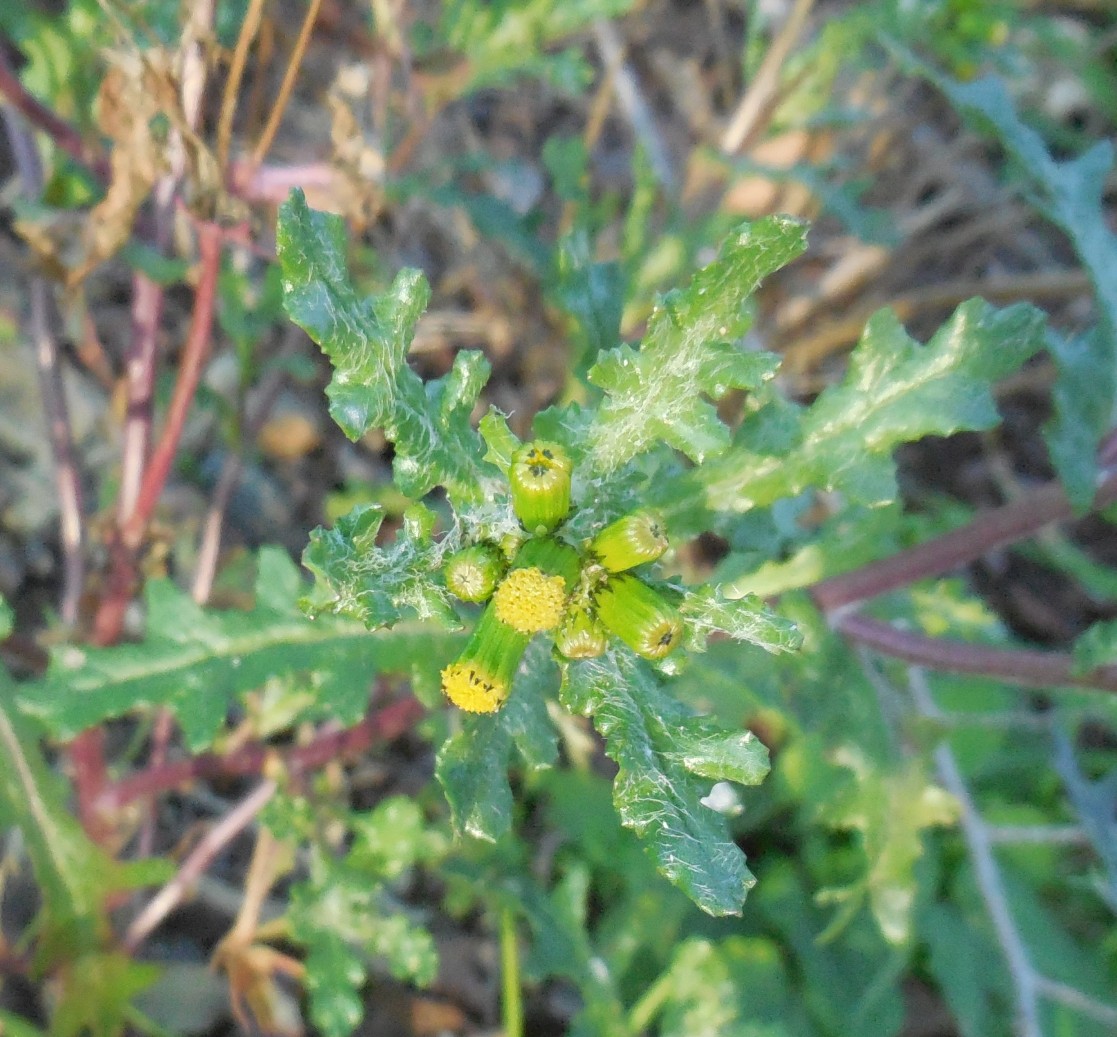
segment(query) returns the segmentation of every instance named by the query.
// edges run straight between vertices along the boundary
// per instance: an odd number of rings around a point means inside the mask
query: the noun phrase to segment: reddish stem
[[[87,147],[79,131],[49,109],[28,92],[11,66],[4,46],[0,42],[0,94],[34,126],[48,135],[57,147],[94,172],[101,181],[107,183],[110,178],[110,171],[107,159]]]
[[[1117,667],[1102,667],[1087,674],[1074,674],[1070,655],[1027,650],[1008,650],[919,635],[855,613],[852,609],[865,600],[972,562],[986,552],[1024,539],[1049,524],[1074,517],[1074,511],[1060,486],[1053,482],[1024,497],[978,516],[964,527],[884,559],[820,582],[810,590],[816,605],[829,616],[833,628],[851,640],[889,656],[923,666],[954,672],[978,674],[1035,687],[1072,686],[1117,691]],[[1099,510],[1117,499],[1117,473],[1111,472],[1100,483],[1092,507]],[[1099,457],[1103,463],[1113,463],[1115,450],[1112,436],[1103,441]]]
[[[1073,518],[1074,512],[1060,485],[1052,482],[1021,498],[979,515],[961,528],[879,561],[819,582],[810,592],[821,611],[832,613],[839,609],[908,585],[919,579],[936,576],[971,562],[990,550],[1027,538],[1048,524]],[[1101,483],[1093,504],[1095,510],[1117,500],[1117,473],[1111,473]]]
[[[1072,686],[1117,692],[1117,666],[1106,666],[1082,675],[1074,674],[1070,657],[1066,654],[1027,650],[1007,650],[918,634],[898,629],[889,623],[849,612],[833,622],[834,628],[848,638],[885,655],[911,663],[943,671],[981,675],[1031,687],[1046,688]]]
[[[207,753],[154,766],[104,786],[96,803],[97,810],[104,816],[109,816],[135,800],[151,797],[201,778],[257,775],[276,765],[292,776],[314,771],[332,760],[360,753],[375,743],[394,739],[411,729],[424,712],[423,705],[408,695],[374,712],[370,711],[361,722],[347,729],[322,733],[305,745],[282,749],[260,742],[246,744],[226,755]]]
[[[222,229],[217,223],[208,222],[199,224],[199,274],[190,329],[184,346],[177,377],[162,433],[144,473],[135,507],[122,532],[123,542],[133,552],[140,546],[148,523],[161,494],[178,448],[184,426],[211,350],[213,322],[222,245]]]
[[[110,565],[105,594],[94,621],[93,639],[96,644],[105,645],[117,642],[122,632],[125,613],[137,589],[137,555],[149,522],[169,474],[190,407],[210,352],[222,242],[222,230],[216,223],[204,222],[198,225],[199,273],[190,328],[184,345],[177,378],[162,433],[145,469],[131,513],[109,545]]]
[[[83,732],[69,743],[67,754],[70,763],[76,796],[78,817],[88,836],[96,843],[102,844],[111,832],[111,828],[98,806],[98,800],[108,781],[108,774],[104,755],[105,727],[94,727]]]

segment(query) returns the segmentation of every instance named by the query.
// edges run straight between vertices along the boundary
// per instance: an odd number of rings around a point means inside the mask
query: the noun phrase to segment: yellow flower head
[[[442,687],[449,700],[463,710],[476,713],[496,712],[508,697],[510,688],[500,677],[484,672],[476,662],[459,662],[451,664],[442,670]]]
[[[497,588],[493,600],[498,618],[516,630],[525,633],[531,634],[552,629],[558,625],[562,617],[567,595],[566,581],[560,576],[550,576],[534,566],[512,570]]]
[[[528,643],[530,636],[513,629],[498,618],[491,602],[481,616],[460,657],[441,671],[443,691],[454,704],[469,712],[488,713],[499,709],[510,693],[514,677]]]

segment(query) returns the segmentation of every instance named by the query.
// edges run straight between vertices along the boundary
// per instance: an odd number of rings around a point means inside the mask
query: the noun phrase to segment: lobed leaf
[[[603,352],[588,374],[589,381],[605,391],[605,397],[588,431],[590,463],[594,472],[608,475],[661,440],[684,452],[695,462],[723,453],[731,436],[707,398],[717,400],[732,388],[754,390],[773,376],[779,360],[770,354],[747,352],[735,343],[750,326],[744,303],[763,278],[798,255],[805,246],[805,225],[788,216],[771,216],[742,227],[725,242],[717,259],[697,273],[686,288],[667,294],[653,313],[639,351],[625,345]]]
[[[757,937],[731,936],[717,943],[694,936],[677,946],[670,965],[655,985],[663,997],[662,1019],[657,1032],[666,1037],[693,1037],[710,1034],[728,1037],[790,1037],[814,1032],[795,993],[780,948],[772,940]]]
[[[334,527],[313,530],[302,561],[315,577],[315,589],[300,603],[311,617],[331,612],[360,620],[367,628],[390,627],[406,618],[437,620],[445,627],[457,628],[462,625],[453,607],[453,599],[439,578],[445,546],[434,541],[432,534],[433,516],[424,510],[410,509],[392,545],[382,548],[375,545],[384,515],[379,505],[362,504],[338,520]]]
[[[445,850],[446,839],[426,826],[418,804],[401,796],[383,800],[374,810],[349,817],[354,838],[343,857],[323,841],[323,821],[309,800],[281,798],[271,805],[264,820],[279,839],[310,841],[309,876],[292,887],[287,922],[293,939],[307,948],[306,979],[312,1018],[325,1037],[348,1037],[364,1016],[361,992],[371,960],[383,962],[394,978],[429,985],[437,971],[437,956],[431,935],[392,907],[390,884],[417,864],[438,859]]]
[[[734,780],[756,785],[768,770],[766,747],[751,735],[720,731],[710,721],[697,717],[663,693],[651,670],[628,653],[611,653],[598,659],[565,663],[560,699],[571,712],[593,717],[594,725],[606,740],[606,752],[620,767],[614,783],[614,802],[623,824],[643,839],[660,872],[710,915],[737,914],[754,881],[741,852],[729,838],[724,818],[699,802],[709,789],[708,780]]]
[[[386,293],[376,298],[359,297],[347,272],[345,228],[341,217],[309,209],[302,191],[296,188],[280,208],[277,229],[277,251],[284,278],[284,306],[289,316],[324,350],[335,370],[327,391],[331,415],[350,439],[356,440],[370,429],[380,427],[395,447],[394,471],[398,487],[405,495],[417,499],[441,484],[458,500],[480,500],[490,474],[483,464],[480,439],[470,425],[470,414],[490,371],[487,361],[477,352],[459,352],[449,374],[425,384],[406,363],[416,324],[429,300],[430,290],[421,271],[402,270]]]
[[[664,509],[685,515],[697,494],[709,510],[743,512],[813,488],[841,491],[856,502],[879,506],[896,495],[895,467],[890,454],[897,445],[927,436],[994,427],[999,419],[990,386],[1018,367],[1044,345],[1042,313],[1025,303],[997,311],[982,299],[964,302],[925,347],[910,338],[890,309],[879,311],[869,320],[843,382],[824,391],[808,410],[773,402],[742,423],[732,450],[671,487],[660,488]]]
[[[69,739],[89,727],[140,708],[166,706],[176,714],[191,751],[201,751],[213,741],[236,694],[257,688],[272,677],[311,672],[319,679],[317,715],[333,717],[343,724],[357,721],[367,708],[372,679],[379,673],[406,673],[435,666],[451,656],[460,639],[427,625],[401,624],[391,631],[371,636],[363,624],[326,616],[311,622],[294,604],[300,582],[297,569],[281,550],[265,549],[260,554],[255,608],[245,611],[204,611],[169,581],[152,581],[146,589],[148,633],[144,642],[101,649],[66,648],[56,653],[43,680],[21,685],[18,699],[21,711],[38,718],[55,738]]]

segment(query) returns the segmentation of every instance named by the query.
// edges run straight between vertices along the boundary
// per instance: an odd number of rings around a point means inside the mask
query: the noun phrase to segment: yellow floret
[[[476,713],[488,713],[497,711],[509,695],[509,687],[504,682],[481,671],[475,664],[454,662],[441,671],[443,690],[450,701],[463,710]]]
[[[532,634],[552,629],[558,625],[562,617],[567,595],[566,582],[561,576],[549,576],[537,567],[532,566],[511,571],[497,588],[493,600],[498,618],[519,632]]]

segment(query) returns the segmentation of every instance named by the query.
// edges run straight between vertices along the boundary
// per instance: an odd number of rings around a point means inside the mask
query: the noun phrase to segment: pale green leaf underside
[[[805,246],[805,225],[787,216],[770,216],[737,230],[724,244],[717,259],[698,272],[685,288],[668,294],[653,313],[639,351],[625,345],[603,353],[588,374],[589,381],[605,391],[605,397],[588,433],[590,465],[595,473],[608,475],[661,440],[680,450],[696,462],[723,452],[731,436],[708,399],[719,399],[732,388],[754,390],[774,375],[779,360],[770,354],[747,352],[736,343],[750,325],[745,303],[762,279],[797,256]]]
[[[666,508],[685,509],[694,494],[703,494],[710,510],[743,512],[813,488],[842,491],[858,502],[877,506],[895,497],[895,469],[890,455],[896,446],[928,436],[993,427],[999,420],[991,389],[994,382],[1012,372],[1044,345],[1042,314],[1024,303],[997,311],[982,299],[964,302],[925,347],[909,337],[890,309],[879,311],[869,320],[842,384],[827,389],[809,409],[798,413],[797,428],[786,408],[765,407],[741,426],[732,451],[705,466],[699,479],[681,480],[681,487],[666,488],[673,498]]]
[[[768,771],[767,750],[749,733],[723,731],[706,719],[694,716],[663,693],[650,669],[627,653],[610,653],[598,659],[566,663],[560,699],[571,712],[593,717],[594,725],[606,740],[606,752],[620,767],[614,783],[614,802],[622,822],[644,841],[660,872],[711,915],[737,914],[754,881],[743,854],[729,838],[724,818],[699,802],[715,780],[730,780],[757,785]]]
[[[430,290],[421,271],[401,270],[390,288],[378,298],[359,297],[347,271],[345,227],[340,217],[310,209],[301,190],[295,189],[281,207],[277,227],[277,252],[283,273],[285,310],[328,355],[335,372],[327,391],[332,416],[350,439],[356,439],[372,428],[382,428],[395,447],[394,471],[399,489],[415,499],[441,484],[458,500],[478,499],[491,473],[483,466],[481,442],[468,420],[491,369],[479,352],[459,352],[449,374],[425,384],[406,362],[417,321],[429,302]]]
[[[89,727],[139,708],[167,706],[176,714],[192,752],[206,748],[223,723],[235,695],[259,687],[272,677],[312,671],[320,678],[318,708],[343,722],[355,722],[366,709],[373,677],[378,673],[409,673],[415,668],[449,660],[461,638],[428,625],[402,624],[392,631],[372,635],[359,623],[326,616],[311,622],[294,605],[299,580],[294,565],[278,550],[261,552],[256,606],[250,611],[205,612],[168,581],[155,581],[147,586],[148,636],[143,643],[100,649],[65,648],[57,654],[44,679],[20,686],[20,709],[39,718],[56,738],[68,739]]]

